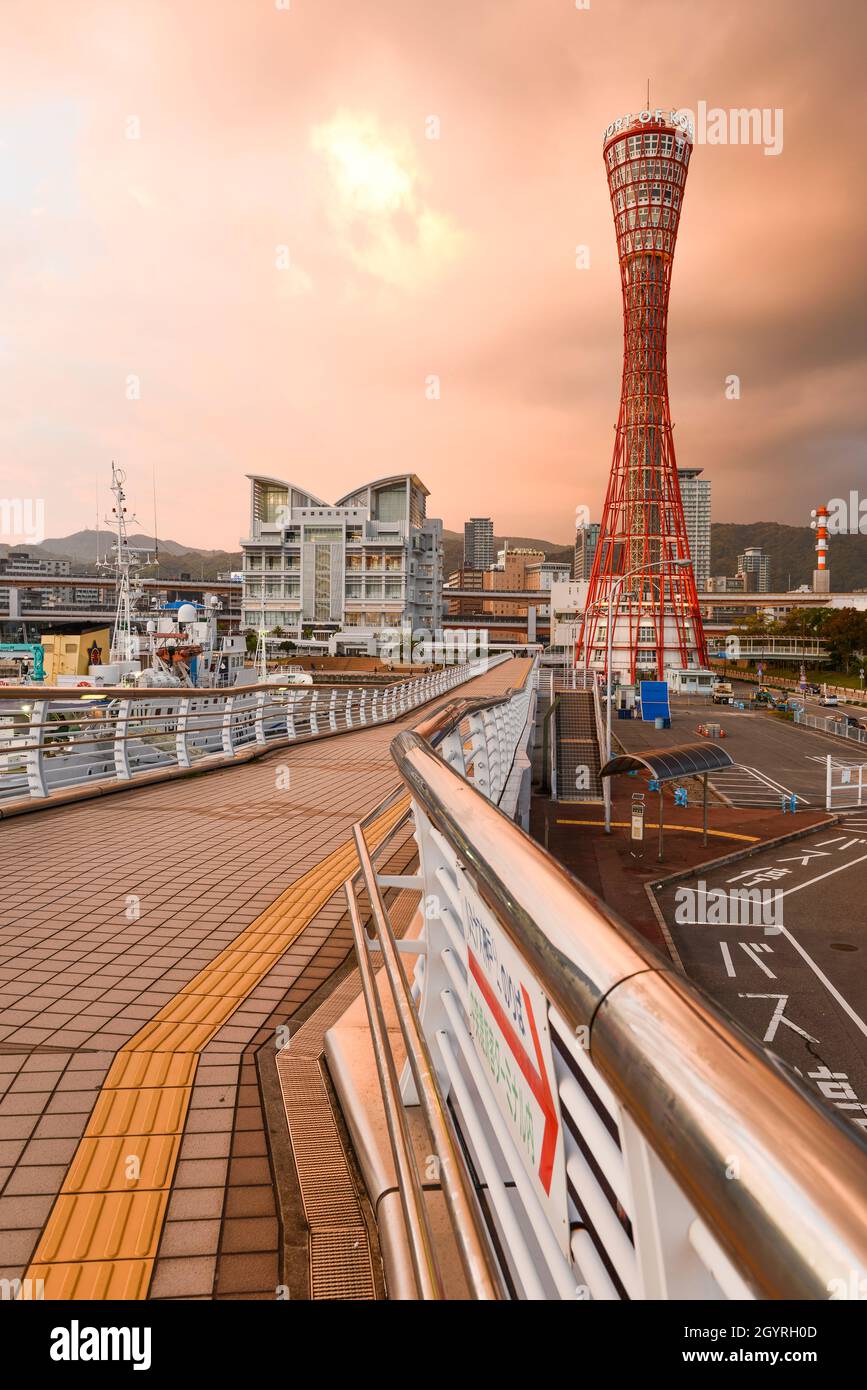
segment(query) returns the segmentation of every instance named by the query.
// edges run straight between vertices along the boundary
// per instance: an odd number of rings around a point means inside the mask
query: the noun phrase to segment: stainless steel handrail
[[[412,1152],[412,1145],[405,1109],[402,1103],[393,1052],[388,1043],[387,1029],[380,997],[365,942],[353,881],[349,878],[344,885],[367,1015],[391,1148],[395,1163],[398,1189],[418,1293],[421,1299],[441,1299],[444,1295],[443,1282],[435,1254],[434,1241],[425,1201]]]
[[[407,789],[471,874],[477,890],[570,1028],[589,1030],[589,1057],[690,1200],[710,1231],[760,1296],[776,1298],[828,1298],[830,1281],[867,1268],[867,1161],[862,1145],[814,1096],[622,921],[436,755],[418,732],[403,732],[392,741],[391,750]],[[442,737],[459,711],[446,707],[424,723]],[[733,1182],[728,1175],[733,1153],[741,1157],[741,1177]]]
[[[449,1119],[447,1108],[418,1018],[361,826],[353,827],[362,880],[370,900],[374,927],[419,1101],[439,1164],[439,1174],[458,1252],[473,1297],[480,1300],[498,1299],[502,1293],[501,1283],[458,1141]],[[374,1010],[384,1031],[381,1006],[362,933],[356,932],[357,959],[367,967],[361,973],[369,1019],[372,1005],[367,992],[372,992]],[[353,879],[346,883],[347,899],[354,899]],[[418,1262],[415,1250],[418,1240],[411,1240],[415,1267]],[[388,1099],[380,1077],[382,1093],[388,1111]],[[393,1147],[394,1156],[399,1160],[401,1146]],[[418,1183],[413,1164],[413,1179]]]

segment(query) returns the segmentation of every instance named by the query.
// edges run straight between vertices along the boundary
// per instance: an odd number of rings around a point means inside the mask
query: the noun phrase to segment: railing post
[[[258,691],[256,697],[255,734],[255,741],[258,746],[264,746],[266,742],[264,723],[264,713],[265,703],[268,697],[268,691]]]
[[[312,734],[318,734],[317,704],[318,700],[318,690],[314,687],[311,697],[309,715],[309,729]]]
[[[129,780],[131,776],[127,738],[130,703],[129,699],[122,699],[119,704],[115,722],[114,753],[115,775],[119,780]]]
[[[221,735],[222,753],[227,757],[232,757],[234,753],[233,720],[234,696],[230,696],[226,699],[223,716]]]
[[[443,889],[441,878],[451,881],[457,903],[462,901],[461,873],[454,860],[443,851],[445,842],[434,833],[433,826],[422,808],[413,802],[413,816],[419,853],[419,869],[423,882],[421,909],[424,921],[423,936],[427,946],[426,954],[419,957],[415,976],[419,989],[417,1012],[425,1038],[432,1039],[440,1028],[449,1026],[441,995],[453,986],[443,957],[444,950],[453,953],[454,946],[464,938],[464,923]],[[417,1092],[409,1065],[405,1063],[401,1079],[401,1092],[405,1105],[418,1104]],[[431,1051],[436,1073],[445,1098],[449,1094],[450,1080],[438,1048]]]
[[[337,728],[337,689],[332,687],[329,703],[329,710],[328,715],[330,728],[334,732]]]
[[[352,703],[352,690],[350,689],[347,693],[344,715],[345,725],[346,728],[353,728],[353,723],[351,707]]]
[[[471,747],[471,759],[473,770],[472,778],[473,784],[484,796],[489,797],[491,783],[485,729],[482,713],[474,713],[469,718]]]
[[[374,688],[372,695],[371,714],[371,722],[376,723],[380,717],[377,710],[378,696],[379,692],[377,688]]]
[[[466,767],[464,753],[463,741],[457,729],[455,729],[440,742],[440,750],[444,761],[466,779]]]
[[[299,698],[294,690],[287,691],[286,727],[287,737],[294,739],[296,735],[295,720],[295,702]]]
[[[367,687],[360,687],[359,706],[359,722],[363,725],[367,723],[366,699],[367,693]]]
[[[26,774],[30,798],[42,798],[48,795],[45,779],[43,754],[46,730],[39,726],[47,724],[48,701],[39,701],[34,703],[30,712],[27,740],[28,744],[35,745],[25,756]]]
[[[191,697],[182,697],[180,701],[178,717],[176,725],[175,746],[176,762],[179,768],[188,769],[191,765],[189,750],[187,744],[187,728],[191,703]]]

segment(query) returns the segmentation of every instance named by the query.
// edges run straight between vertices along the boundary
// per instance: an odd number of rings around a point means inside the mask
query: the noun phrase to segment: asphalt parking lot
[[[725,734],[724,747],[738,767],[710,778],[713,789],[721,799],[734,806],[779,806],[784,795],[797,797],[799,807],[821,808],[825,805],[826,759],[828,755],[854,764],[867,763],[867,745],[849,744],[831,735],[798,728],[766,711],[739,710],[735,707],[715,705],[706,700],[673,696],[671,703],[672,720],[670,729],[656,730],[652,724],[634,720],[613,720],[612,735],[629,751],[664,748],[701,741],[698,726],[711,721],[720,724]]]
[[[693,877],[657,890],[656,897],[686,974],[728,1010],[748,1032],[798,1070],[808,1085],[867,1141],[867,865],[867,815],[853,815],[847,821],[710,872],[697,871]],[[754,901],[746,908],[730,896],[738,890],[754,890]]]

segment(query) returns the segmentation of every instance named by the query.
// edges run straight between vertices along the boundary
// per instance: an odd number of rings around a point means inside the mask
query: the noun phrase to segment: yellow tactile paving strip
[[[115,1056],[25,1277],[43,1281],[46,1299],[141,1299],[147,1296],[188,1111],[199,1054],[358,865],[354,844],[348,840],[296,881],[169,1002]],[[409,806],[404,797],[369,826],[366,837],[371,849],[380,843]]]

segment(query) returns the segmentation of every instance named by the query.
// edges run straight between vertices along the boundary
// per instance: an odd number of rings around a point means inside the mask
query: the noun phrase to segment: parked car
[[[838,699],[836,695],[832,694],[825,694],[820,697],[819,702],[820,706],[835,707],[838,705]]]

